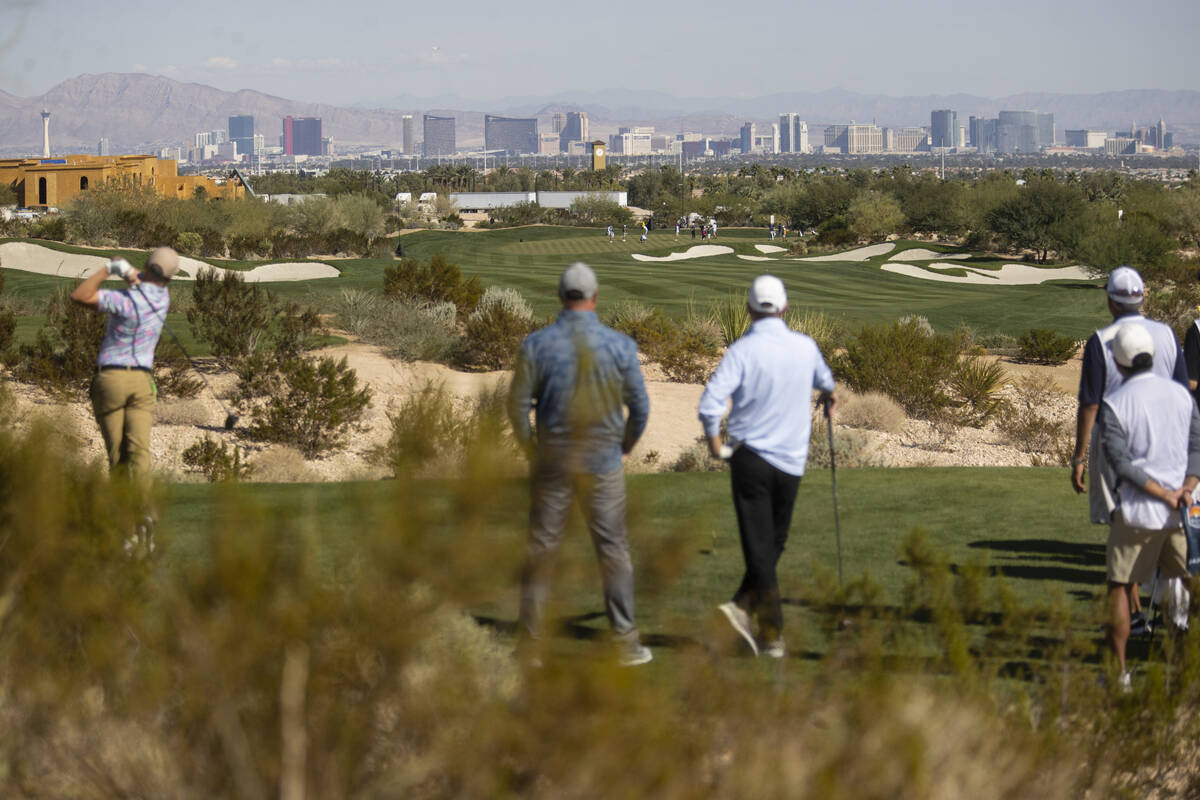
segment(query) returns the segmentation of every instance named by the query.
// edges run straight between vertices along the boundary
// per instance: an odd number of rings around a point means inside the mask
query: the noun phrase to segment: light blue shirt
[[[718,435],[727,400],[733,398],[727,425],[730,440],[752,450],[774,467],[791,475],[803,475],[807,459],[811,427],[811,395],[814,388],[831,393],[834,388],[833,376],[813,338],[790,330],[780,318],[766,317],[754,322],[747,333],[731,345],[706,387],[699,403],[699,416],[708,437]]]

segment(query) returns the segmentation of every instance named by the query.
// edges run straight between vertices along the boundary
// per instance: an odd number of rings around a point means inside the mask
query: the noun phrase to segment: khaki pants
[[[110,468],[115,473],[126,472],[148,499],[151,480],[150,438],[154,400],[154,395],[150,373],[139,370],[114,369],[98,372],[91,385],[91,396],[93,411],[104,440]]]

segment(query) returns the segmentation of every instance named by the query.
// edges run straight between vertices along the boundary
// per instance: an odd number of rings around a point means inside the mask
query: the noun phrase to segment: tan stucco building
[[[203,188],[207,197],[241,198],[246,189],[237,177],[220,184],[207,176],[178,175],[178,161],[147,155],[104,156],[81,155],[66,155],[47,159],[0,159],[0,184],[12,186],[16,191],[18,205],[26,207],[61,207],[81,192],[111,182],[127,185],[152,187],[161,197],[187,198],[193,196],[198,188]]]

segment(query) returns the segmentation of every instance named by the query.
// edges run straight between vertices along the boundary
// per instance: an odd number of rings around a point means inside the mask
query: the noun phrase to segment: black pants
[[[751,616],[757,616],[762,638],[768,641],[779,638],[782,628],[782,612],[776,572],[777,565],[786,543],[794,505],[801,478],[776,469],[746,446],[738,449],[730,460],[733,497],[746,569],[741,585],[732,600]]]

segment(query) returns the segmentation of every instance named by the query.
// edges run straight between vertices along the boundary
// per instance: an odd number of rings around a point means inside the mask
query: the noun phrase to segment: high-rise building
[[[503,151],[514,154],[537,153],[538,147],[537,118],[513,118],[487,114],[484,120],[484,129],[485,149],[491,151]]]
[[[929,135],[925,128],[917,127],[885,128],[883,132],[884,151],[889,152],[898,152],[907,153],[928,149]]]
[[[292,126],[293,138],[293,155],[301,155],[318,156],[323,154],[322,138],[322,119],[317,117],[298,117],[293,120]]]
[[[883,140],[882,129],[873,124],[868,125],[862,124],[852,124],[846,127],[846,154],[875,154],[883,152]]]
[[[559,134],[553,133],[540,133],[538,137],[539,145],[538,154],[551,155],[561,152],[560,139]]]
[[[293,117],[289,115],[282,119],[282,131],[280,139],[280,144],[284,155],[294,155]],[[196,146],[200,146],[199,141]]]
[[[566,115],[561,112],[555,112],[552,116],[552,132],[555,134],[561,134],[566,124]]]
[[[565,113],[563,121],[563,126],[559,132],[560,136],[560,150],[564,152],[569,151],[571,142],[580,141],[585,142],[590,140],[590,134],[588,116],[586,112],[578,111]],[[556,124],[558,115],[556,114]]]
[[[423,118],[423,153],[424,157],[443,156],[453,156],[456,151],[455,117],[443,117],[425,114]]]
[[[620,127],[615,135],[610,136],[609,145],[610,152],[614,154],[631,155],[647,155],[651,153],[654,135],[654,127]]]
[[[1055,133],[1053,114],[1033,111],[1001,111],[996,122],[996,151],[1003,153],[1036,153],[1043,147],[1048,147],[1054,145]]]
[[[110,155],[110,140],[106,137],[101,137],[98,142],[97,155],[102,157]]]
[[[1107,132],[1102,130],[1076,129],[1078,130],[1065,130],[1065,144],[1070,147],[1074,147],[1092,149],[1102,149],[1107,138]]]
[[[743,155],[749,155],[753,150],[755,139],[755,123],[747,121],[740,130],[741,151]]]
[[[827,148],[840,148],[844,153],[847,148],[847,133],[849,126],[845,125],[832,125],[825,128],[824,133],[824,146]]]
[[[969,120],[968,133],[968,142],[980,153],[988,153],[996,150],[996,132],[997,120],[971,116]]]
[[[237,115],[228,117],[228,138],[237,145],[238,154],[254,154],[254,117],[250,115]]]
[[[779,119],[779,152],[784,153],[808,153],[808,134],[807,123],[799,118],[799,113],[781,113]]]
[[[402,148],[405,155],[410,156],[414,155],[414,123],[412,115],[404,115],[402,118]]]
[[[931,111],[931,126],[930,135],[931,147],[944,148],[955,148],[958,143],[958,130],[957,115],[954,110],[945,109]]]

